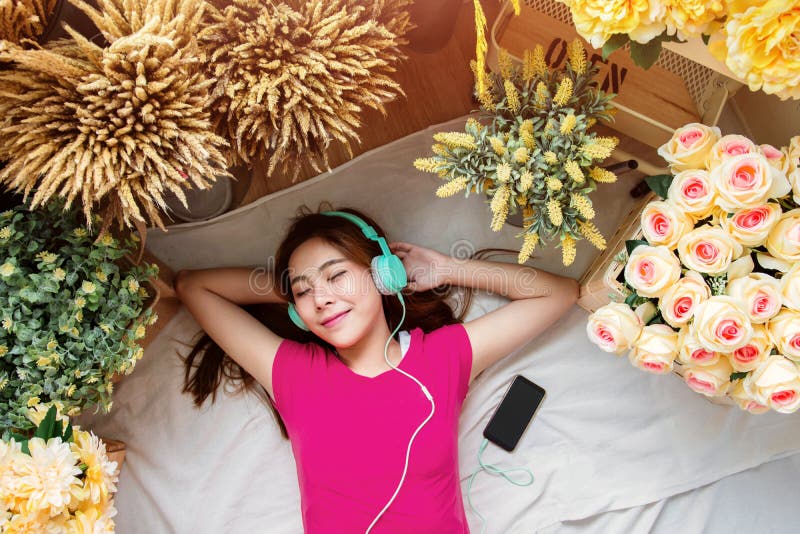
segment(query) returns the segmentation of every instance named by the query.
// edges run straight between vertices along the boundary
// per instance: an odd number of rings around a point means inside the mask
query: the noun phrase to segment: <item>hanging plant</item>
[[[14,62],[13,68],[0,73],[0,159],[8,163],[0,173],[0,183],[27,196],[34,189],[32,209],[58,196],[66,199],[68,208],[76,198],[80,200],[87,226],[92,227],[92,212],[100,213],[104,230],[115,220],[121,226],[148,221],[164,229],[158,208],[167,209],[162,195],[169,189],[187,206],[183,190],[193,185],[204,190],[217,175],[228,175],[221,149],[228,143],[213,133],[207,109],[210,83],[202,74],[195,37],[206,4],[201,0],[176,0],[168,4],[143,0],[98,0],[98,10],[81,1],[72,0],[100,29],[109,46],[100,47],[68,28],[72,40],[62,40],[31,51],[11,46],[0,54],[0,60]]]
[[[357,128],[361,125],[359,114],[366,108],[378,109],[385,115],[384,104],[404,92],[390,76],[403,56],[398,47],[406,42],[404,35],[410,28],[407,0],[385,0],[367,3],[356,0],[303,0],[259,3],[248,0],[234,0],[230,2],[214,1],[199,40],[206,56],[203,61],[208,77],[214,79],[212,114],[217,133],[232,141],[228,155],[229,163],[268,161],[268,174],[279,165],[296,178],[303,162],[307,161],[319,172],[321,162],[328,167],[326,149],[332,140],[340,141],[349,151],[351,140],[358,140]]]
[[[546,65],[542,46],[526,52],[523,65],[516,65],[506,51],[500,51],[500,73],[490,73],[490,88],[481,94],[476,82],[476,93],[481,102],[482,120],[467,120],[465,131],[434,134],[433,157],[416,159],[415,166],[421,170],[435,173],[449,182],[437,190],[437,196],[446,197],[465,190],[465,198],[474,191],[487,195],[493,216],[491,227],[495,232],[501,230],[509,214],[522,210],[524,231],[516,235],[524,240],[518,258],[519,264],[527,261],[537,244],[544,241],[559,240],[564,266],[574,262],[576,241],[584,237],[601,250],[605,248],[605,240],[592,221],[595,211],[589,196],[599,183],[610,183],[616,181],[616,175],[598,165],[610,156],[618,141],[615,137],[600,137],[590,129],[599,120],[610,120],[610,102],[614,95],[603,93],[592,82],[598,69],[588,64],[583,46],[577,40],[569,45],[569,59],[564,70],[552,71]]]

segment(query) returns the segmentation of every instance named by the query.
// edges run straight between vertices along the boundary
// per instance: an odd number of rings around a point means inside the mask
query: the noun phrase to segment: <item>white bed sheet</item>
[[[755,416],[711,403],[688,389],[678,378],[649,375],[591,345],[585,335],[586,312],[575,306],[549,331],[482,374],[471,386],[459,423],[460,468],[468,518],[473,532],[480,532],[480,521],[466,502],[467,479],[476,466],[484,426],[515,374],[522,374],[548,389],[548,399],[512,454],[489,444],[482,461],[506,468],[525,466],[537,476],[533,486],[517,487],[498,477],[480,473],[473,484],[472,501],[489,522],[487,532],[527,532],[657,502],[800,451],[800,416],[771,413]],[[101,434],[129,444],[116,501],[120,534],[161,532],[196,533],[239,532],[295,533],[302,530],[294,459],[269,411],[252,397],[225,395],[197,410],[181,392],[183,366],[176,355],[200,328],[184,307],[149,347],[136,369],[115,390],[113,411],[109,415],[85,413],[77,421]],[[331,172],[272,195],[211,221],[171,226],[167,233],[151,228],[147,245],[173,269],[265,264],[272,255],[297,205],[305,201],[315,208],[320,200],[357,207],[374,216],[387,230],[389,240],[411,241],[452,254],[488,246],[517,247],[516,227],[492,233],[487,203],[481,197],[439,199],[432,193],[441,181],[410,166],[414,158],[428,154],[432,132],[458,129],[464,118],[424,130],[365,154]],[[625,193],[633,184],[625,179],[615,186],[603,186],[594,195],[600,229],[608,236],[632,202]],[[560,249],[545,248],[532,263],[537,267],[578,277],[596,254],[586,242],[579,243],[577,260],[568,270],[560,266]],[[472,319],[507,302],[503,297],[480,293],[466,319]],[[761,495],[750,498],[751,507],[757,508]]]

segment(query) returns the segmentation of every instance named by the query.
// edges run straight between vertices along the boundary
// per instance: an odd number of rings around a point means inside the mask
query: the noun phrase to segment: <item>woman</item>
[[[180,271],[176,280],[177,294],[207,334],[186,359],[186,387],[198,406],[217,389],[222,375],[242,379],[246,388],[264,387],[285,437],[290,439],[298,470],[304,530],[311,534],[368,532],[377,524],[380,532],[469,533],[459,483],[457,441],[460,410],[470,383],[486,368],[528,343],[570,308],[579,295],[576,281],[525,266],[474,259],[460,260],[420,246],[402,242],[389,243],[390,250],[401,259],[408,282],[401,295],[383,294],[371,271],[371,258],[383,254],[378,243],[366,237],[360,226],[342,217],[304,212],[295,218],[275,257],[275,270],[265,280],[258,268],[227,268]],[[458,286],[503,294],[512,302],[464,324],[445,301],[448,286]],[[383,236],[382,230],[371,218],[353,209],[338,210],[358,216]],[[239,305],[271,304],[269,309],[254,310],[258,320]],[[287,320],[288,306],[293,306],[304,330]]]

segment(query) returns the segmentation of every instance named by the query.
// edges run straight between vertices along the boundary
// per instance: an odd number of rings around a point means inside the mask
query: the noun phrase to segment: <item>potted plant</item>
[[[80,217],[76,210],[64,210],[63,201],[54,201],[42,208],[31,211],[26,204],[0,213],[0,247],[3,251],[3,262],[0,266],[0,429],[23,431],[31,428],[29,413],[33,406],[60,402],[66,416],[76,415],[89,405],[98,404],[107,412],[112,406],[112,376],[116,373],[130,373],[144,353],[139,341],[146,335],[146,328],[157,320],[153,308],[160,296],[151,281],[159,274],[156,264],[133,265],[130,254],[136,249],[133,238],[119,239],[108,234],[91,234],[79,221]]]
[[[476,93],[481,102],[481,120],[468,119],[463,132],[442,132],[434,135],[433,156],[415,160],[415,168],[434,173],[448,181],[435,192],[439,197],[447,197],[463,191],[466,198],[473,192],[486,195],[493,215],[491,230],[500,231],[510,214],[523,211],[523,231],[516,236],[523,239],[518,261],[525,263],[538,243],[557,239],[562,249],[563,264],[568,266],[574,261],[576,240],[585,238],[602,251],[605,247],[605,240],[591,220],[596,216],[589,195],[600,183],[610,183],[616,180],[614,173],[601,167],[600,163],[611,155],[619,140],[614,137],[599,137],[591,128],[600,120],[610,120],[610,102],[614,95],[602,92],[593,82],[598,67],[588,64],[584,47],[576,40],[568,46],[568,62],[563,70],[551,70],[546,63],[542,46],[526,52],[523,66],[516,65],[504,50],[499,51],[500,73],[490,73],[490,88],[483,93],[476,87]]]

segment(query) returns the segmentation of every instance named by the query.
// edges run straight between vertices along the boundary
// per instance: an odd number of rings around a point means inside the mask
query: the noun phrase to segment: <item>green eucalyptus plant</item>
[[[143,352],[137,341],[145,336],[145,327],[158,319],[149,304],[154,296],[142,284],[159,274],[156,264],[133,265],[126,256],[136,250],[137,236],[127,236],[122,240],[107,233],[94,236],[79,222],[77,211],[64,211],[64,201],[60,200],[33,210],[26,203],[0,214],[0,400],[0,429],[29,430],[32,423],[27,416],[30,410],[55,405],[66,415],[76,415],[86,406],[97,404],[110,411],[113,384],[110,380],[115,373],[130,373]]]
[[[592,222],[595,213],[589,194],[601,183],[613,183],[617,176],[597,165],[610,156],[619,140],[613,137],[600,137],[591,129],[599,120],[612,121],[610,102],[615,95],[601,91],[593,81],[599,68],[588,64],[584,47],[577,40],[568,46],[568,61],[563,69],[551,70],[546,64],[542,46],[527,52],[521,65],[515,64],[504,49],[499,54],[499,73],[491,73],[489,89],[482,93],[475,91],[481,103],[481,120],[468,119],[464,132],[443,132],[434,134],[433,156],[415,160],[417,169],[437,174],[449,182],[437,189],[437,196],[447,197],[464,190],[467,198],[472,191],[486,194],[493,216],[490,228],[499,232],[510,213],[523,212],[523,232],[516,235],[523,238],[518,261],[525,263],[539,242],[558,240],[562,249],[563,264],[569,265],[574,261],[576,240],[585,238],[602,251],[606,241]]]

